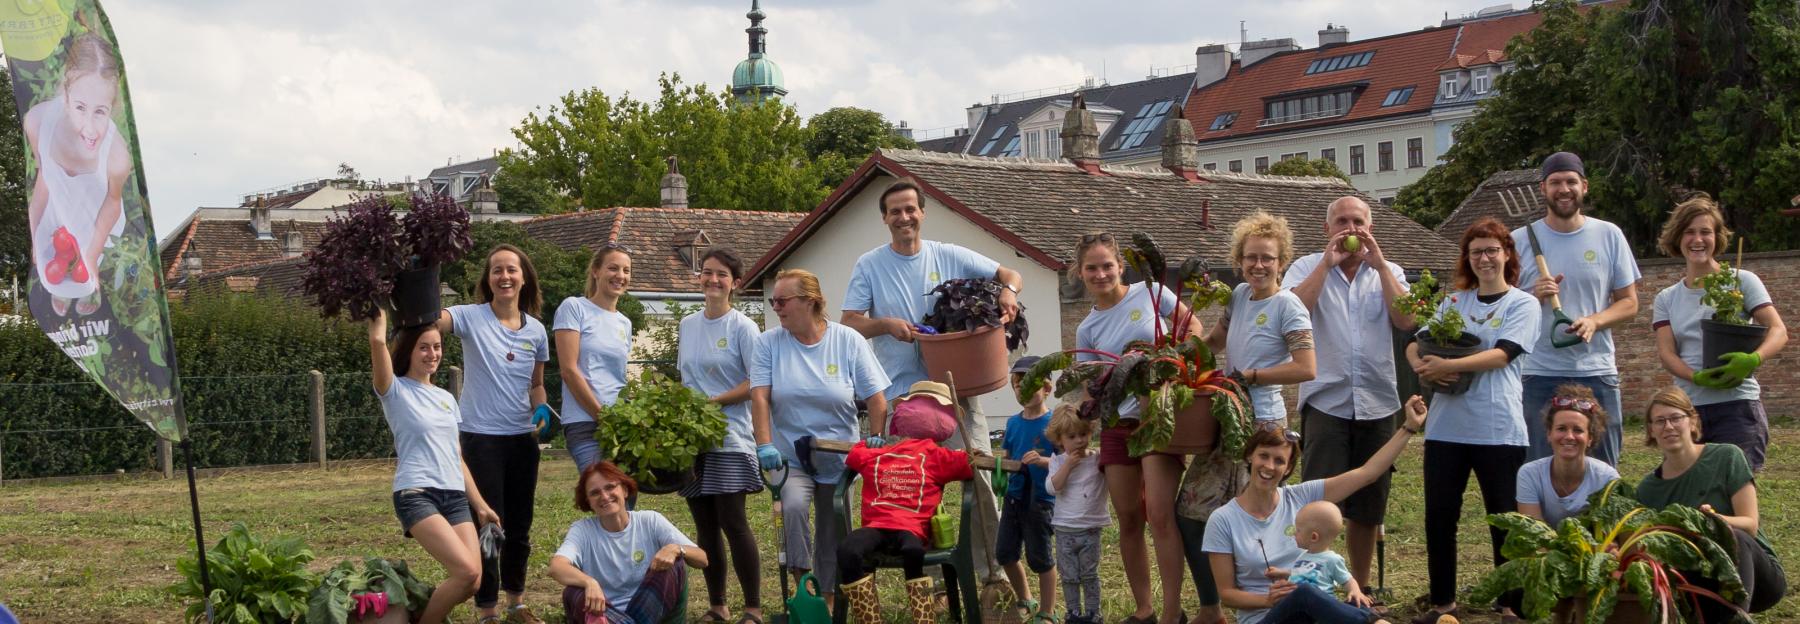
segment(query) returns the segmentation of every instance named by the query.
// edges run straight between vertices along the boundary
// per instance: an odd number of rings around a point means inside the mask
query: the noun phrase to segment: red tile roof
[[[1460,32],[1452,55],[1436,68],[1440,70],[1463,69],[1482,65],[1497,64],[1506,60],[1505,48],[1512,39],[1537,27],[1543,20],[1543,15],[1535,11],[1494,18],[1468,21],[1460,25]]]
[[[164,279],[170,281],[179,277],[182,269],[182,260],[192,253],[198,253],[202,260],[201,271],[205,273],[249,263],[266,261],[286,257],[284,245],[288,231],[298,230],[303,236],[302,249],[310,249],[317,244],[324,232],[326,224],[320,221],[275,220],[271,224],[272,240],[257,240],[248,219],[201,219],[196,215],[188,225],[188,229],[167,241],[160,253]]]
[[[805,213],[781,213],[712,209],[618,207],[599,210],[542,217],[521,223],[531,236],[567,249],[592,248],[609,241],[621,243],[633,250],[632,290],[658,292],[698,292],[691,267],[676,249],[678,245],[688,243],[703,233],[713,249],[732,248],[747,262],[753,262],[767,252],[791,229],[805,217]]]

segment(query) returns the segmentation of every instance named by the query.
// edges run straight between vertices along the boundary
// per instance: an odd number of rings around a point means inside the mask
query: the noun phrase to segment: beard
[[[1559,199],[1551,199],[1548,204],[1550,212],[1561,219],[1570,219],[1582,212],[1585,206],[1583,197],[1579,195],[1574,195],[1569,207],[1565,212]]]

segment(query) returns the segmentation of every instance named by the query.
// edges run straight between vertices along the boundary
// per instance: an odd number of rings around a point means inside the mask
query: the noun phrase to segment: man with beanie
[[[1636,282],[1642,277],[1628,242],[1618,226],[1583,214],[1587,182],[1581,158],[1571,152],[1557,152],[1546,159],[1542,167],[1541,190],[1549,208],[1545,217],[1511,233],[1522,268],[1517,285],[1543,301],[1542,323],[1537,344],[1523,359],[1523,400],[1529,447],[1527,462],[1551,455],[1541,416],[1558,384],[1575,383],[1590,387],[1611,418],[1605,434],[1589,452],[1616,467],[1622,446],[1622,415],[1619,380],[1610,328],[1633,320],[1638,310]],[[1555,316],[1549,301],[1553,295],[1559,296],[1563,311],[1574,323],[1553,330]],[[1532,239],[1534,233],[1548,268],[1548,275],[1539,272]],[[1576,334],[1583,342],[1555,349],[1552,339]]]

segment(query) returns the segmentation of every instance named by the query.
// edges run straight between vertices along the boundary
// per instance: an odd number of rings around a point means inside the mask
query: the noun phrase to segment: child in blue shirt
[[[1293,535],[1295,542],[1304,552],[1295,561],[1291,569],[1269,568],[1267,574],[1271,580],[1284,578],[1293,583],[1311,585],[1330,595],[1334,595],[1341,586],[1345,592],[1344,602],[1357,606],[1367,608],[1371,601],[1348,570],[1344,558],[1330,549],[1342,529],[1343,523],[1341,512],[1336,504],[1329,501],[1316,501],[1303,506],[1294,518]],[[1298,601],[1280,601],[1264,615],[1264,619],[1271,622],[1287,621],[1284,606],[1297,609]]]
[[[1050,622],[1056,598],[1057,576],[1051,549],[1052,530],[1050,523],[1055,498],[1045,487],[1050,457],[1055,448],[1045,434],[1050,419],[1045,404],[1050,391],[1048,383],[1023,404],[1021,413],[1011,417],[1006,424],[1002,445],[1003,457],[1021,461],[1021,470],[1009,476],[997,537],[996,555],[1019,599],[1017,604],[1028,618]],[[1012,386],[1017,393],[1024,376],[1041,358],[1028,356],[1017,361],[1011,370]],[[1043,608],[1033,597],[1020,561],[1022,548],[1032,572],[1037,573]]]

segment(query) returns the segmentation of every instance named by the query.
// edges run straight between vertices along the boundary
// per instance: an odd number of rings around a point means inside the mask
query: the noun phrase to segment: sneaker
[[[505,624],[544,624],[542,620],[536,616],[527,605],[522,604],[518,604],[507,608],[504,620]]]

